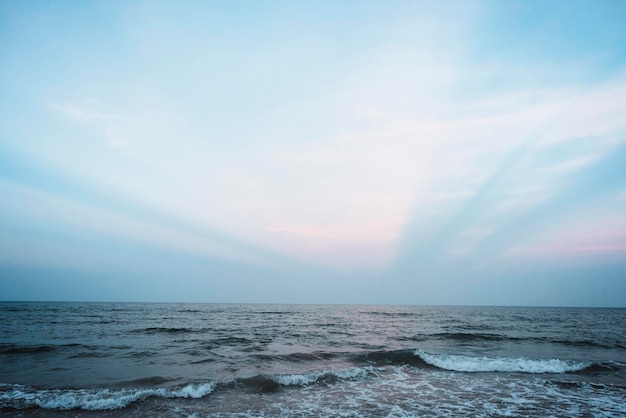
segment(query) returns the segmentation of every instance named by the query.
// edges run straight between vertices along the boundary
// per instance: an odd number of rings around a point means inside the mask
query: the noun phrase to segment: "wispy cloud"
[[[625,14],[621,7],[603,2],[572,6],[527,4],[522,7],[480,1],[457,3],[408,2],[300,5],[285,8],[281,3],[258,4],[245,17],[230,5],[141,6],[119,3],[107,5],[108,17],[95,21],[86,8],[76,11],[91,24],[83,37],[63,9],[43,11],[32,5],[15,6],[17,12],[44,16],[20,27],[9,21],[6,27],[12,33],[0,71],[2,91],[11,92],[0,104],[8,116],[0,131],[1,187],[14,198],[2,203],[6,212],[26,231],[28,219],[41,226],[54,225],[83,234],[251,265],[324,267],[329,275],[370,272],[381,281],[398,277],[462,277],[462,268],[522,263],[551,251],[563,258],[621,251],[623,241],[594,237],[587,231],[607,231],[605,223],[625,207],[617,200],[624,187],[624,147],[626,143],[626,69],[623,59],[623,29],[612,16]],[[38,32],[47,30],[49,37],[34,44]],[[49,69],[42,79],[39,69]]]

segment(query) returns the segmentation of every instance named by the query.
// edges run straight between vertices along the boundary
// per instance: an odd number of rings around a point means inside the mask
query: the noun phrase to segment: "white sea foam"
[[[510,372],[533,373],[562,373],[578,371],[590,366],[590,363],[556,359],[538,360],[523,358],[500,358],[474,357],[461,355],[439,354],[430,354],[420,350],[416,350],[415,354],[429,364],[445,370],[464,372]]]
[[[172,397],[183,398],[201,398],[211,393],[215,388],[216,384],[213,382],[205,382],[207,383],[190,384],[176,390],[171,391]]]
[[[361,368],[354,368],[342,371],[333,372],[338,378],[343,379],[363,379],[367,377],[372,374],[376,374],[377,369],[371,366]]]
[[[276,382],[284,386],[297,385],[306,385],[315,383],[319,379],[326,376],[333,377],[343,380],[363,379],[376,372],[375,368],[368,366],[370,367],[356,368],[340,371],[328,371],[328,370],[316,373],[304,374],[290,374],[273,376],[272,379]]]
[[[0,393],[0,407],[7,407],[26,408],[37,407],[45,409],[66,410],[76,409],[93,410],[111,410],[123,408],[134,402],[151,397],[174,398],[201,398],[211,393],[215,387],[215,382],[191,384],[176,389],[158,388],[134,389],[120,389],[116,390],[106,389],[74,389],[32,390],[20,385],[14,386],[12,390]]]
[[[315,383],[320,376],[321,378],[322,373],[314,373],[312,374],[293,374],[281,375],[273,376],[273,380],[281,385],[287,386],[294,385],[305,385]]]

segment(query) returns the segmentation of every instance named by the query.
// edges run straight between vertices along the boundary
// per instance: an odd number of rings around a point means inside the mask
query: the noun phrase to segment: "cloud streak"
[[[380,297],[396,303],[411,301],[391,294],[430,292],[422,303],[459,302],[445,295],[445,286],[471,287],[510,268],[524,277],[525,266],[552,253],[560,266],[574,261],[583,253],[590,259],[621,253],[624,242],[612,239],[606,226],[624,210],[626,122],[626,75],[620,19],[626,11],[614,2],[540,5],[532,2],[440,4],[399,1],[384,5],[378,3],[299,5],[246,3],[250,13],[244,16],[234,5],[145,5],[111,2],[99,8],[72,4],[49,9],[34,5],[4,5],[2,40],[7,58],[0,66],[0,109],[9,117],[0,129],[0,188],[7,197],[0,206],[4,266],[45,262],[81,271],[82,240],[110,255],[101,259],[93,249],[93,265],[107,269],[106,257],[119,260],[117,271],[140,269],[146,257],[129,258],[113,247],[149,248],[173,266],[184,265],[187,256],[219,267],[209,283],[236,299],[237,287],[223,284],[231,278],[247,289],[256,280],[279,287],[318,289],[318,301],[329,296],[314,283],[336,283],[336,293],[356,302],[372,298],[387,286],[398,286]],[[193,274],[202,283],[200,266]],[[39,44],[41,31],[50,35]],[[348,289],[367,288],[353,295]]]

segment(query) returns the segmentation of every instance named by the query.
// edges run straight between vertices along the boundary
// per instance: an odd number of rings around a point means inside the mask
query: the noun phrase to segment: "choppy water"
[[[457,307],[164,304],[32,303],[0,303],[0,413],[11,416],[299,416],[626,416],[626,309]]]

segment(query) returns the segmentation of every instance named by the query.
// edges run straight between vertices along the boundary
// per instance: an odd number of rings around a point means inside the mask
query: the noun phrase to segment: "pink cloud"
[[[567,230],[562,230],[543,237],[541,241],[534,244],[521,245],[509,248],[503,254],[509,257],[529,257],[537,259],[557,259],[595,257],[610,257],[626,255],[626,222],[622,219],[614,219],[602,224],[590,224]]]

